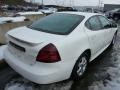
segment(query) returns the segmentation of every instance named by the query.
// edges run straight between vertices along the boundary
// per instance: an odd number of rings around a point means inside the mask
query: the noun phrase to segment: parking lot
[[[25,79],[18,74],[12,69],[11,69],[7,64],[5,68],[1,69],[0,74],[0,90],[118,90],[120,86],[119,83],[120,85],[120,32],[118,32],[118,33],[115,46],[113,47],[115,48],[109,48],[105,51],[97,58],[92,62],[89,65],[88,70],[84,78],[80,80],[77,81],[67,80],[52,84],[44,85],[40,85],[33,83],[32,82]]]

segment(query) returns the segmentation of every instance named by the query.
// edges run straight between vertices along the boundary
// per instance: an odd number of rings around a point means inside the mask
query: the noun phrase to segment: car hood
[[[57,41],[66,37],[65,35],[59,35],[47,33],[35,30],[33,30],[25,26],[23,27],[17,28],[12,30],[7,33],[8,35],[14,38],[27,43],[34,44],[39,44],[43,42],[52,42],[50,43]]]

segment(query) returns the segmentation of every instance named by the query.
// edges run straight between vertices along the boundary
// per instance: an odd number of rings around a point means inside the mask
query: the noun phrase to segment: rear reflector
[[[36,60],[40,62],[51,63],[57,62],[61,60],[60,57],[60,56],[56,47],[52,44],[48,44],[48,45],[42,48],[38,54],[37,59]]]

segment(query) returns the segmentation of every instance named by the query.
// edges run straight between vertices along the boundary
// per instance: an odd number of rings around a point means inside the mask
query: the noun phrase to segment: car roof
[[[97,15],[103,15],[101,14],[95,13],[83,12],[57,12],[59,13],[63,13],[70,14],[81,15],[87,17],[89,17]]]

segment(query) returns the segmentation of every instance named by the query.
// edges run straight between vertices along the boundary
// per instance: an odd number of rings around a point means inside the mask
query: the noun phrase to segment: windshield
[[[35,22],[29,26],[28,27],[32,29],[45,32],[57,34],[68,34],[78,26],[78,24],[80,24],[84,18],[84,16],[71,14],[59,13],[55,13],[57,14],[52,14],[41,19]]]

